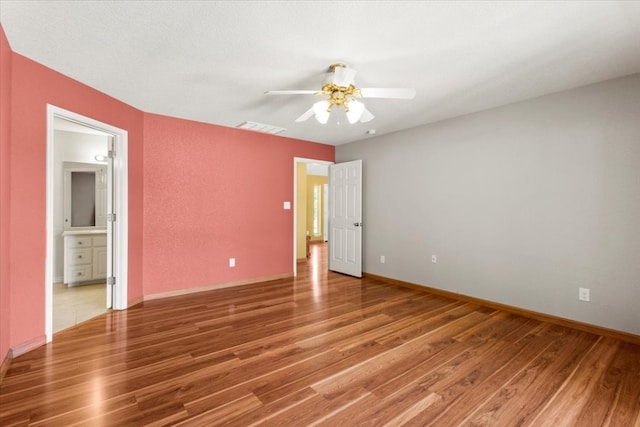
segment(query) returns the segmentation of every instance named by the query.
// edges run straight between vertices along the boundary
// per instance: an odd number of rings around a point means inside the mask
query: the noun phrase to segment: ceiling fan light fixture
[[[326,124],[330,116],[331,104],[328,100],[323,100],[313,104],[313,111],[318,122],[322,124]]]
[[[363,113],[365,108],[364,104],[356,100],[350,100],[345,106],[345,110],[347,118],[350,124],[353,124],[359,121]]]

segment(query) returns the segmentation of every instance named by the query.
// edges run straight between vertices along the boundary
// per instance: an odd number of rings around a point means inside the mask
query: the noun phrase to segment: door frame
[[[298,157],[294,157],[293,162],[293,204],[292,206],[293,212],[293,273],[294,277],[297,276],[297,234],[297,206],[298,202],[297,197],[297,163],[314,163],[325,164],[328,166],[334,164],[335,162],[323,160],[306,158]],[[329,203],[328,197],[325,203]]]
[[[54,160],[54,119],[57,117],[113,135],[116,155],[114,159],[113,170],[113,188],[115,195],[114,201],[117,225],[114,235],[114,257],[113,274],[117,279],[113,291],[113,309],[126,309],[128,305],[128,177],[128,131],[119,128],[61,108],[47,103],[46,187],[46,248],[45,271],[45,328],[46,342],[51,342],[53,335],[53,264],[54,242],[53,234]]]

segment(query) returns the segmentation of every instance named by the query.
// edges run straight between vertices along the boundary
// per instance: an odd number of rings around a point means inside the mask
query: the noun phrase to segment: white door
[[[106,260],[106,277],[107,281],[106,292],[106,308],[109,309],[113,307],[115,279],[114,266],[115,248],[114,244],[116,220],[114,201],[114,163],[115,145],[113,136],[108,136],[108,148],[107,165],[106,206],[107,243]]]
[[[362,160],[356,160],[348,162],[330,165],[329,170],[330,211],[329,218],[329,270],[357,277],[362,277]]]
[[[102,167],[95,171],[95,227],[107,227],[107,199],[108,183],[107,185],[108,176],[107,167]]]
[[[322,226],[323,232],[323,241],[328,242],[328,232],[329,228],[328,224],[329,212],[329,205],[328,201],[329,199],[329,195],[328,184],[324,184],[323,187],[323,228]]]

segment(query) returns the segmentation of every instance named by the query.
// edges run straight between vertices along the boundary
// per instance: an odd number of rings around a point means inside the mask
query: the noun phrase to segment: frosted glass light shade
[[[365,108],[364,104],[356,100],[351,100],[348,104],[348,111],[346,112],[347,118],[350,124],[353,124],[359,121]]]
[[[321,124],[326,124],[328,120],[330,114],[329,110],[330,104],[328,100],[325,100],[314,103],[312,108],[316,118]]]

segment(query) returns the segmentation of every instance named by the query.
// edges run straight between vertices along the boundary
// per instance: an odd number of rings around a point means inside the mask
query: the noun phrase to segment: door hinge
[[[114,285],[116,284],[116,280],[114,276],[112,276],[107,278],[107,285]]]
[[[108,158],[112,158],[112,160],[115,156],[115,150],[109,150],[107,156]]]
[[[115,222],[116,220],[116,214],[114,213],[111,213],[107,214],[107,221],[110,222]]]

